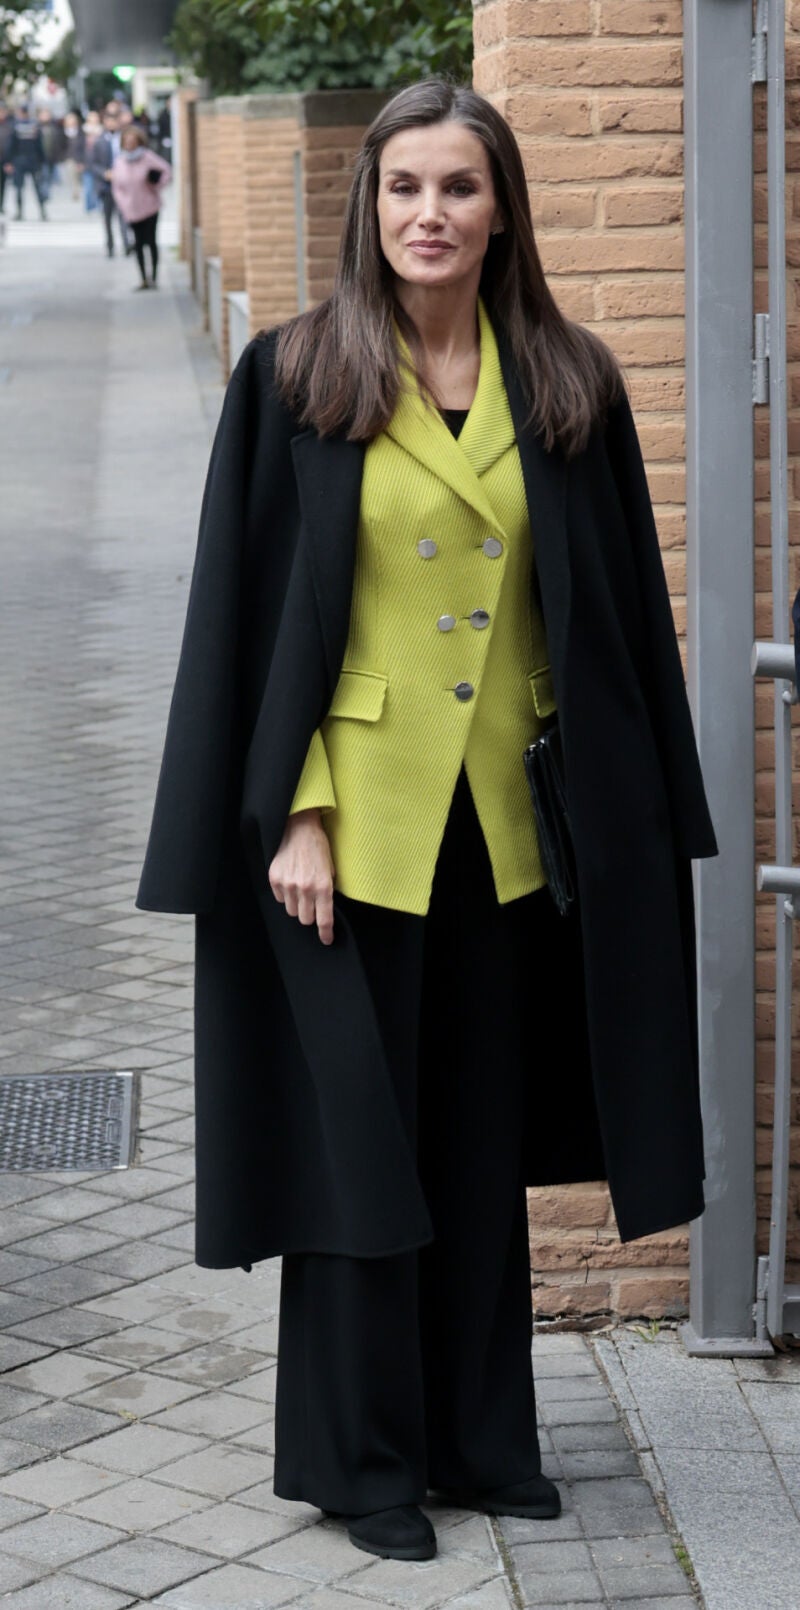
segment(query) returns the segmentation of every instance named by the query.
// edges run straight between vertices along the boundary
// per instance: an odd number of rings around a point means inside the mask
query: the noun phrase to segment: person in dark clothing
[[[11,115],[6,106],[0,104],[0,216],[4,213],[5,190],[8,178],[6,167],[13,126]]]
[[[63,130],[60,124],[54,120],[51,111],[47,108],[42,108],[37,115],[41,134],[43,154],[43,163],[41,183],[45,200],[49,200],[53,185],[59,181],[58,166],[65,153],[65,144]]]
[[[28,103],[23,101],[19,104],[18,115],[14,120],[6,158],[6,172],[12,174],[17,196],[17,220],[23,219],[23,195],[26,177],[31,177],[39,204],[42,219],[46,221],[47,215],[45,207],[46,195],[42,180],[42,172],[45,160],[40,126],[36,118],[31,116]]]
[[[120,118],[119,109],[113,102],[106,107],[103,116],[103,132],[97,139],[91,153],[90,166],[95,178],[97,198],[102,208],[106,232],[107,253],[109,257],[114,255],[112,224],[115,213],[118,219],[123,253],[127,255],[133,248],[131,236],[125,220],[116,205],[111,185],[111,171],[120,151]]]

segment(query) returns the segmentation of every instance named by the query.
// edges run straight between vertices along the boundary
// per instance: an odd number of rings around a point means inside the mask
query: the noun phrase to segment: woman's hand
[[[319,809],[311,808],[290,814],[279,848],[267,871],[274,898],[284,904],[288,915],[299,918],[300,923],[309,926],[316,922],[320,939],[324,945],[333,943],[333,884],[335,872],[329,843]]]

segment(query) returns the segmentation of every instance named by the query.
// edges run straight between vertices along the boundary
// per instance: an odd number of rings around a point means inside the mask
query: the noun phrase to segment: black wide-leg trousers
[[[399,1105],[413,1145],[434,1228],[434,1241],[407,1253],[373,1259],[306,1252],[284,1255],[281,1280],[274,1487],[276,1494],[349,1515],[424,1501],[428,1487],[474,1491],[521,1482],[540,1471],[531,1352],[532,1312],[522,1140],[536,1076],[537,977],[554,910],[546,889],[498,905],[488,854],[463,769],[454,794],[425,918],[337,896],[334,902],[347,916],[367,972]]]

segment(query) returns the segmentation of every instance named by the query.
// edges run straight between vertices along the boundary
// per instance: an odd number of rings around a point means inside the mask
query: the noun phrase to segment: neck
[[[431,287],[416,285],[406,281],[396,281],[396,298],[417,327],[425,355],[437,364],[465,358],[474,351],[479,342],[478,329],[478,280],[471,278],[454,286]]]

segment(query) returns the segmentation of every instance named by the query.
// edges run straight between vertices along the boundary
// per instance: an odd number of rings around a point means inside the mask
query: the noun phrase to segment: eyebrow
[[[481,176],[481,170],[471,166],[467,166],[454,170],[445,176],[445,182],[456,178],[468,176]],[[395,168],[387,171],[385,177],[390,177],[407,178],[412,179],[418,177],[411,170],[399,169]]]

